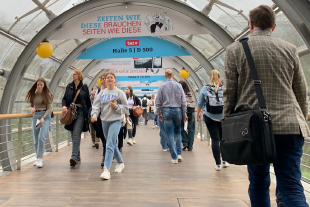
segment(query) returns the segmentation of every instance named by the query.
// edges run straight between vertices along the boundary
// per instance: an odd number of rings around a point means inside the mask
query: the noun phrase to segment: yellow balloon
[[[53,49],[52,45],[48,42],[42,42],[38,45],[37,50],[37,54],[42,58],[46,58],[50,57],[53,53]]]
[[[189,72],[185,69],[181,69],[179,73],[180,77],[184,78],[184,79],[188,77],[189,76]]]
[[[99,85],[101,85],[102,84],[100,78],[98,78],[97,83]]]

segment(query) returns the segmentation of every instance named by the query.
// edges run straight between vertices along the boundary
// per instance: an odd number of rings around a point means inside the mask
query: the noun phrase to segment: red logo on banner
[[[126,40],[126,46],[139,46],[139,40]]]

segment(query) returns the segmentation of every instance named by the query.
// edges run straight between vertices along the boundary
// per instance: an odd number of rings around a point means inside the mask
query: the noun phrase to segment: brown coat
[[[298,54],[295,46],[285,41],[274,37],[267,31],[259,31],[250,35],[248,43],[253,57],[259,78],[261,81],[263,92],[268,109],[267,110],[271,115],[273,126],[274,134],[300,134],[300,130],[305,138],[310,135],[306,119],[308,111],[307,92],[307,86],[305,76],[300,64]],[[258,109],[258,100],[254,88],[253,82],[250,75],[250,69],[247,63],[244,51],[241,43],[235,42],[227,48],[226,53],[225,66],[224,105],[223,114],[224,116],[233,112],[240,104],[245,103],[252,105],[254,109]]]

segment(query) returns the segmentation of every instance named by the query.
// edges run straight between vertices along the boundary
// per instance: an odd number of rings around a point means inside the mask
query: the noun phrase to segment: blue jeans
[[[104,135],[106,138],[106,151],[105,155],[104,166],[108,169],[110,169],[112,164],[113,156],[113,154],[118,164],[123,162],[123,160],[119,150],[117,146],[117,139],[121,126],[121,120],[117,120],[117,121],[110,122],[106,122],[102,121],[102,126]]]
[[[301,183],[301,172],[300,168],[302,152],[302,148],[304,143],[304,138],[300,135],[275,135],[275,141],[277,153],[277,160],[274,164],[274,168],[276,176],[277,184],[277,189],[281,194],[283,203],[285,207],[308,207],[304,193],[303,187]],[[270,207],[270,198],[269,194],[270,178],[269,170],[271,165],[267,164],[265,165],[248,165],[249,179],[250,183],[249,188],[249,194],[251,201],[251,207]]]
[[[39,119],[40,120],[44,115],[46,111],[41,111],[39,112],[35,112],[34,116],[33,114],[32,129],[34,141],[34,146],[37,158],[39,157],[43,157],[44,153],[46,137],[50,125],[51,119],[51,118],[50,114],[45,117],[43,125],[41,128],[37,129],[35,129],[35,127],[37,119]]]
[[[163,108],[163,123],[168,143],[168,147],[169,147],[172,159],[177,159],[177,156],[182,154],[182,149],[181,128],[182,114],[180,108]]]
[[[160,143],[162,147],[162,149],[166,149],[164,150],[168,149],[167,137],[165,131],[163,123],[163,121],[159,121],[158,119],[158,125],[160,129]]]

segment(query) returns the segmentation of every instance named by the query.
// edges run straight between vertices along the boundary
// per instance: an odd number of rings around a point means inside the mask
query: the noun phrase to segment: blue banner
[[[106,40],[92,47],[86,51],[81,54],[77,59],[97,59],[118,58],[153,57],[176,56],[190,56],[191,54],[181,47],[169,41],[154,37],[147,36],[145,37],[130,37],[114,38]]]

